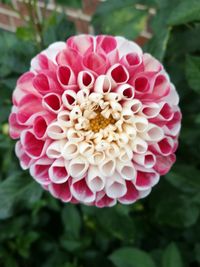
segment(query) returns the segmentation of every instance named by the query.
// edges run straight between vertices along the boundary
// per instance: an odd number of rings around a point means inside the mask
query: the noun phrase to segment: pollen
[[[95,111],[97,115],[96,116],[96,117],[90,120],[90,124],[89,129],[96,133],[100,131],[100,129],[104,129],[110,124],[114,124],[116,122],[114,118],[111,115],[109,118],[105,118],[101,113],[101,109],[97,109],[99,110]]]

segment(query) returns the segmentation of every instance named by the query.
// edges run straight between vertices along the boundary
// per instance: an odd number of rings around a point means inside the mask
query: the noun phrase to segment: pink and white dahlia
[[[13,107],[9,120],[11,137],[19,140],[16,144],[16,153],[23,169],[29,169],[31,176],[55,197],[60,199],[64,202],[82,203],[99,207],[112,206],[118,201],[124,204],[129,204],[148,195],[154,185],[158,183],[160,176],[167,173],[175,161],[175,153],[178,143],[177,139],[180,129],[181,114],[178,104],[179,99],[176,91],[161,63],[149,54],[143,53],[141,49],[137,44],[122,37],[117,37],[101,35],[95,37],[90,35],[78,35],[70,38],[65,42],[56,42],[32,59],[30,71],[22,75],[17,82],[13,95]]]

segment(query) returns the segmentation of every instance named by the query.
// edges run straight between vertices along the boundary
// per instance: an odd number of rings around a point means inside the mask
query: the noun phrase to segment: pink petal
[[[90,35],[86,35],[82,34],[83,35],[74,36],[70,37],[66,42],[68,47],[73,49],[78,52],[82,55],[93,52],[94,48],[94,37]]]
[[[21,164],[22,169],[24,169],[24,170],[29,168],[34,161],[33,159],[26,154],[22,145],[20,141],[18,141],[15,146],[15,152],[20,161],[20,166]]]
[[[37,113],[38,112],[42,111],[42,108],[41,101],[37,96],[32,94],[29,94],[25,96],[20,100],[18,107],[19,105],[19,109],[17,115],[17,119],[19,123],[24,124],[27,122],[32,115]]]
[[[30,173],[37,182],[43,185],[47,185],[51,183],[48,172],[49,168],[53,162],[54,161],[46,157],[43,158],[41,158],[35,162],[35,163],[31,165],[30,169]]]
[[[58,114],[57,113],[61,110],[62,104],[61,99],[59,95],[54,93],[50,93],[44,96],[42,101],[43,105],[44,109],[45,108],[52,113]]]
[[[95,197],[95,194],[91,191],[87,185],[85,178],[82,179],[77,181],[73,181],[72,179],[71,191],[74,197],[78,200],[85,203],[94,201]]]
[[[139,198],[139,194],[138,190],[137,190],[132,182],[133,181],[126,181],[127,191],[127,193],[122,197],[118,199],[119,201],[120,202],[124,204],[129,204],[133,203]]]
[[[68,65],[73,69],[75,73],[78,73],[82,68],[82,57],[80,56],[76,50],[72,49],[68,48],[70,49],[65,49],[58,54],[56,58],[58,65],[64,65],[64,66]]]
[[[135,185],[138,190],[145,190],[155,185],[159,180],[159,176],[155,171],[151,170],[148,170],[145,169],[141,170],[137,170],[137,175]]]
[[[154,167],[154,168],[160,175],[164,175],[169,172],[169,171],[174,163],[175,163],[176,159],[176,158],[175,154],[172,154],[168,156],[164,156],[158,155],[156,157],[156,163]]]
[[[19,138],[21,133],[26,127],[27,126],[21,125],[17,122],[17,114],[15,113],[11,113],[9,117],[9,133],[11,137],[11,138],[16,139],[18,139]]]
[[[96,73],[100,75],[105,73],[105,72],[107,68],[108,63],[106,59],[103,55],[100,55],[94,52],[87,55],[83,58],[83,64],[87,69],[91,70]]]
[[[63,202],[67,202],[71,201],[72,197],[72,195],[70,191],[69,183],[67,180],[67,182],[60,184],[51,183],[49,186],[49,190],[52,195],[56,198],[58,198],[62,200]]]
[[[40,140],[35,137],[31,130],[26,130],[28,131],[23,131],[21,135],[21,141],[24,149],[27,154],[31,157],[36,159],[40,157],[41,157],[44,152],[45,146],[45,141]]]

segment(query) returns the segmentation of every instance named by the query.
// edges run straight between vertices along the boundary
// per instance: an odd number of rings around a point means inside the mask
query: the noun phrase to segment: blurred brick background
[[[65,5],[59,5],[56,0],[49,0],[47,7],[47,15],[55,10],[59,13],[64,12],[70,21],[71,20],[75,25],[77,33],[89,33],[93,34],[94,32],[91,22],[92,17],[98,5],[103,2],[108,0],[82,0],[81,8],[72,8],[71,6],[67,6],[67,0],[66,0]],[[12,8],[7,4],[5,4],[0,0],[0,28],[8,31],[15,32],[17,27],[23,25],[25,21],[21,18],[29,19],[29,12],[27,6],[28,0],[12,0]],[[151,39],[151,34],[149,30],[142,32],[140,36],[135,40],[138,44],[143,45],[150,37]],[[44,10],[44,0],[38,0],[38,14],[40,15]],[[15,12],[13,9],[14,6]]]
[[[78,34],[79,33],[94,33],[90,23],[93,15],[98,5],[102,0],[82,0],[82,8],[77,9],[69,7],[65,4],[64,6],[58,5],[55,0],[49,0],[47,7],[48,12],[55,10],[58,12],[64,12],[68,17],[68,19],[74,22]],[[9,5],[5,4],[0,1],[0,28],[10,31],[15,32],[16,27],[23,25],[24,21],[22,19]],[[29,13],[27,9],[27,5],[25,4],[29,1],[23,0],[12,0],[12,3],[17,12],[19,11],[21,15],[28,19],[28,15]],[[42,12],[44,8],[44,1],[38,1],[38,13]]]

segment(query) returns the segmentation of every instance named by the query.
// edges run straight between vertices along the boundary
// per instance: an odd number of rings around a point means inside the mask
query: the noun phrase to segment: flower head
[[[175,160],[175,152],[178,143],[177,139],[180,128],[181,115],[178,105],[178,96],[175,89],[161,63],[149,54],[145,54],[137,44],[122,37],[116,37],[101,35],[95,37],[88,35],[78,35],[70,38],[66,42],[56,42],[32,59],[30,71],[22,75],[19,79],[13,94],[13,108],[9,119],[11,137],[19,140],[16,144],[16,153],[20,160],[21,167],[29,170],[34,179],[46,189],[55,197],[65,202],[79,202],[99,207],[112,206],[118,201],[125,204],[132,203],[150,193],[152,187],[158,183],[160,176],[168,172]]]

